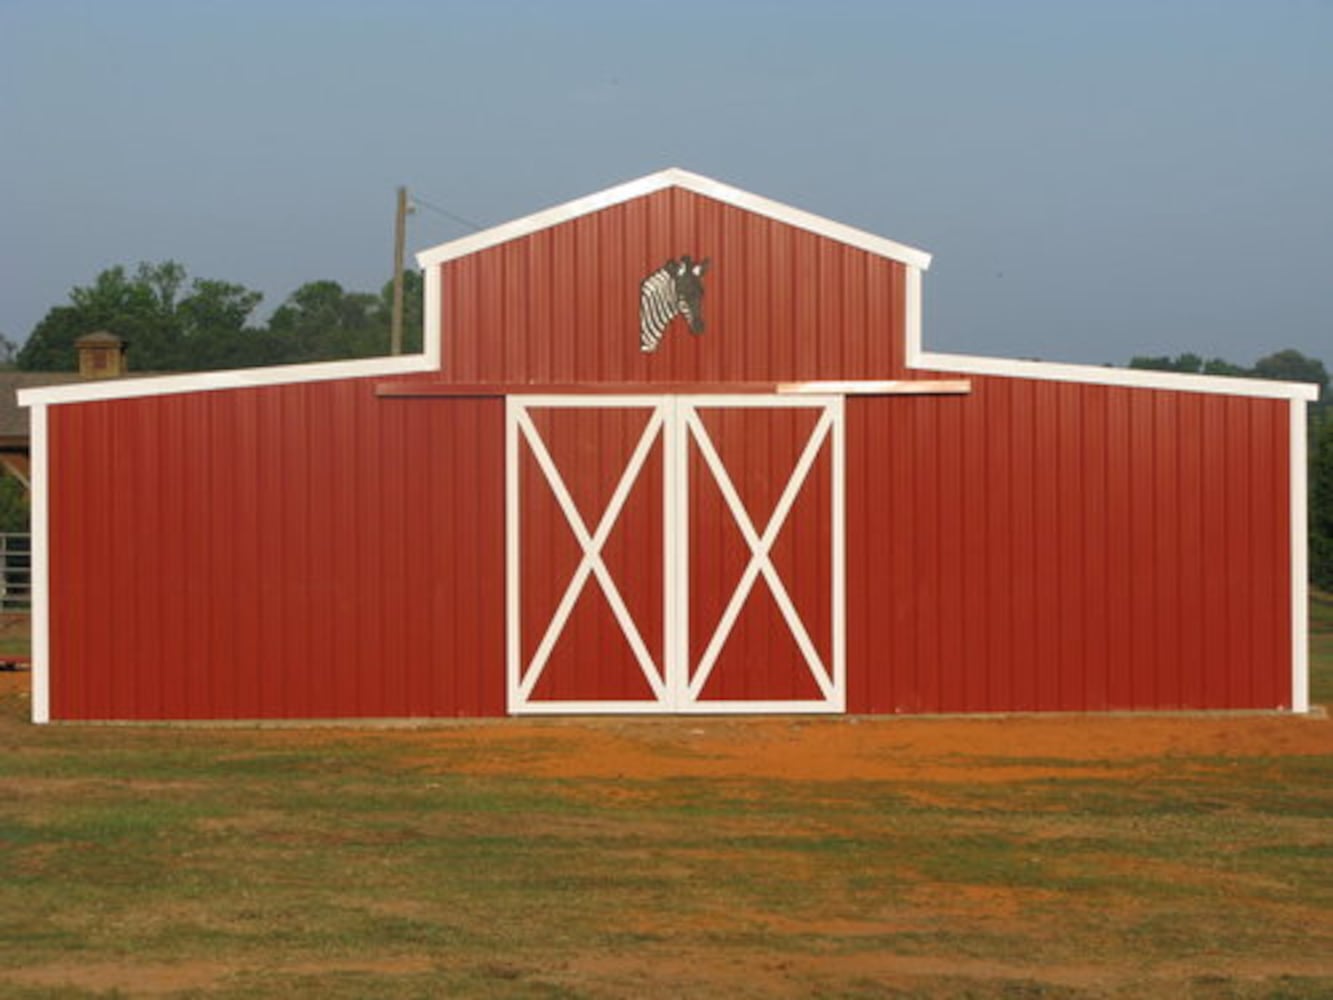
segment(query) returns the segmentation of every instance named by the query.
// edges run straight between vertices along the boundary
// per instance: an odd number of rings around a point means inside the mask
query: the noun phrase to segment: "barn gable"
[[[34,445],[34,719],[404,717],[579,710],[973,711],[1305,707],[1304,408],[1310,386],[927,353],[921,342],[921,281],[928,254],[679,170],[669,170],[423,252],[427,321],[422,355],[26,390]],[[684,316],[658,315],[669,270],[692,274],[697,333]]]

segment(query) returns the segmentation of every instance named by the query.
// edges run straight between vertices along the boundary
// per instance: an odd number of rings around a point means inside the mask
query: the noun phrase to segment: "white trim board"
[[[679,168],[670,168],[537,212],[490,229],[419,252],[416,259],[423,270],[642,196],[673,187],[693,192],[732,206],[923,270],[929,267],[931,255],[924,251],[772,200]]]
[[[507,709],[510,714],[844,712],[846,704],[845,626],[844,397],[806,395],[510,396],[506,399],[506,641]],[[532,410],[634,408],[649,413],[643,431],[595,528],[585,523],[529,414]],[[635,700],[533,700],[532,695],[581,594],[592,585],[600,587],[650,689],[651,697]],[[811,409],[819,413],[775,506],[763,524],[754,524],[699,414],[699,409]],[[759,586],[765,587],[777,607],[822,698],[788,700],[707,700],[702,693],[743,609]],[[662,447],[663,646],[659,663],[647,647],[600,552],[645,464],[649,452],[660,440]],[[520,445],[532,456],[583,553],[529,658],[521,648],[522,485],[518,473]],[[700,454],[708,481],[715,484],[749,551],[746,569],[736,583],[698,661],[691,651],[689,573],[690,449]],[[829,454],[830,660],[825,663],[769,554],[820,454]]]

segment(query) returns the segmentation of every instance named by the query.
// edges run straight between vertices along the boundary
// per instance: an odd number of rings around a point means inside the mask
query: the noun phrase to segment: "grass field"
[[[714,719],[469,723],[411,730],[28,726],[26,674],[0,674],[0,997],[175,996],[196,997],[1083,997],[1333,997],[1333,723],[1324,718],[1249,716],[880,720]],[[1333,702],[1333,599],[1321,594],[1313,604],[1313,699]]]

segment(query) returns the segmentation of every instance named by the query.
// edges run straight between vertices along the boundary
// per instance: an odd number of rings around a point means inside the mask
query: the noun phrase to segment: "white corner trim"
[[[669,187],[678,187],[821,236],[921,269],[929,268],[931,255],[923,251],[678,168],[671,168],[546,209],[474,234],[417,253],[418,264],[424,269],[452,260]]]
[[[1308,595],[1307,425],[1305,400],[1292,399],[1290,406],[1290,530],[1291,616],[1291,711],[1299,713],[1309,712]]]
[[[47,407],[35,404],[30,415],[30,467],[31,479],[30,528],[32,539],[31,564],[31,719],[34,724],[45,724],[50,722],[49,561],[49,521],[48,512],[49,480]]]
[[[439,345],[428,343],[426,353],[315,363],[261,367],[136,378],[112,379],[18,390],[18,403],[23,406],[136,398],[194,392],[225,390],[411,373],[432,370],[439,355]]]

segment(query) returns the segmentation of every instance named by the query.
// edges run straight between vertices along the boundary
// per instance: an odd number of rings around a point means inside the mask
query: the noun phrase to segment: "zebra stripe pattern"
[[[669,260],[663,267],[651,273],[642,281],[640,289],[640,348],[645,353],[652,353],[658,349],[667,328],[677,315],[684,316],[692,332],[698,334],[703,332],[702,301],[703,287],[701,278],[708,268],[708,259],[696,264],[689,255],[678,259]]]

